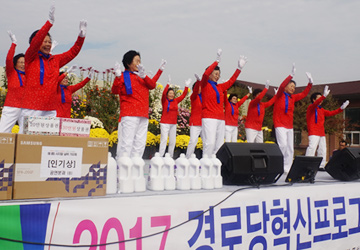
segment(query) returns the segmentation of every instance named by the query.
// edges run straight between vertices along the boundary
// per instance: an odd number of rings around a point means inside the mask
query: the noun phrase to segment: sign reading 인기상
[[[81,171],[83,152],[83,148],[67,147],[53,147],[43,146],[41,154],[41,164],[40,177],[54,178],[55,177],[59,178],[66,177],[81,177]]]

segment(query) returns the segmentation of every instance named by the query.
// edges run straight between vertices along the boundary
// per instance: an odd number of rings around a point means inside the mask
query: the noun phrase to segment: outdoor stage
[[[102,244],[100,246],[77,248],[76,249],[203,249],[349,249],[360,249],[360,181],[342,182],[335,180],[325,172],[318,172],[314,184],[298,184],[290,185],[286,183],[284,174],[274,185],[259,186],[260,188],[245,186],[225,186],[221,189],[213,190],[168,191],[160,192],[148,191],[141,193],[109,195],[100,197],[66,198],[35,200],[1,201],[0,206],[0,237],[40,243],[56,244],[52,246],[35,245],[18,243],[0,239],[0,249],[74,249],[65,246],[95,245]],[[124,239],[126,243],[115,243]]]

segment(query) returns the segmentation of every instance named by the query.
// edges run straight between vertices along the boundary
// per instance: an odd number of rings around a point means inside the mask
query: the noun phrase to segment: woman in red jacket
[[[87,78],[86,78],[82,81],[74,85],[69,85],[68,79],[68,75],[77,67],[71,66],[68,71],[60,73],[59,81],[60,83],[58,90],[58,103],[56,111],[57,115],[57,117],[67,118],[71,118],[71,114],[72,96],[76,91],[82,88],[91,80],[94,70],[95,69],[91,69],[89,73]]]
[[[80,31],[77,40],[72,48],[68,51],[64,53],[56,55],[51,55],[52,40],[50,34],[48,33],[54,22],[54,15],[55,7],[51,6],[49,14],[49,19],[40,30],[33,32],[29,40],[30,45],[25,54],[25,70],[27,77],[24,92],[24,97],[22,101],[22,109],[20,121],[20,129],[19,133],[23,133],[23,116],[51,116],[55,118],[56,114],[58,81],[59,69],[75,58],[80,51],[84,42],[87,26],[87,21],[80,21]]]
[[[188,90],[188,86],[190,85],[191,79],[187,80],[185,83],[185,88],[181,96],[175,98],[175,93],[173,88],[169,88],[170,80],[169,76],[169,81],[164,90],[162,96],[162,109],[163,107],[162,115],[160,123],[161,136],[160,141],[160,145],[159,150],[160,156],[164,156],[168,138],[169,138],[168,152],[172,158],[173,157],[176,140],[176,130],[178,110],[178,104],[186,97]]]
[[[252,88],[248,86],[249,92],[248,94],[238,101],[238,98],[237,94],[230,94],[228,98],[227,97],[227,92],[226,90],[224,94],[225,114],[225,142],[237,142],[238,134],[238,123],[239,111],[239,107],[245,102],[252,92]]]
[[[25,63],[24,54],[19,54],[14,57],[15,49],[17,45],[17,41],[15,35],[10,31],[8,31],[11,39],[12,43],[6,58],[6,74],[8,82],[8,90],[2,112],[0,123],[0,133],[10,133],[12,128],[19,119],[21,112],[21,101],[23,97],[24,93],[25,75]]]

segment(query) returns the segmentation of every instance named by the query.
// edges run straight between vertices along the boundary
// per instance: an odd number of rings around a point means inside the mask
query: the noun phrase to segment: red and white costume
[[[169,88],[169,84],[168,83],[163,92],[162,97],[162,109],[163,107],[162,116],[160,122],[160,128],[161,132],[160,145],[159,150],[160,156],[164,156],[166,148],[168,136],[169,138],[168,152],[172,158],[173,157],[176,140],[176,128],[178,112],[178,105],[186,96],[188,91],[188,87],[185,88],[181,96],[178,97],[171,100],[167,99],[167,92]]]
[[[224,95],[225,111],[225,142],[237,142],[238,134],[238,127],[239,107],[247,100],[248,96],[249,95],[246,95],[242,98],[235,104],[229,101],[227,97],[227,92],[226,90]]]
[[[262,127],[263,121],[265,114],[265,109],[273,105],[276,99],[276,95],[268,101],[266,102],[261,102],[262,99],[265,95],[268,90],[267,88],[264,88],[262,92],[258,94],[256,98],[255,98],[249,103],[247,115],[245,123],[245,130],[246,134],[247,142],[252,143],[263,143],[263,134]]]
[[[78,90],[84,87],[90,80],[90,78],[85,78],[82,82],[75,84],[77,85],[72,85],[68,86],[60,84],[58,90],[58,105],[56,110],[57,116],[57,117],[70,118],[71,118],[71,116],[72,94],[76,92]],[[63,74],[64,76],[65,78],[65,74]]]
[[[163,71],[159,70],[154,78],[152,79],[147,76],[143,79],[139,77],[136,73],[130,73],[132,93],[127,95],[123,73],[120,77],[115,78],[112,88],[112,94],[118,94],[120,99],[120,113],[118,131],[118,137],[117,158],[121,156],[123,152],[127,152],[128,156],[133,157],[136,153],[142,158],[146,144],[148,124],[149,106],[149,90],[156,88],[156,82]]]
[[[223,145],[224,141],[225,126],[224,105],[224,91],[231,87],[241,72],[238,68],[230,79],[224,83],[220,84],[215,83],[213,88],[213,85],[208,82],[210,74],[213,72],[218,63],[216,60],[204,73],[202,77],[201,83],[202,103],[202,122],[203,144],[203,154],[211,155],[216,153],[221,146]],[[218,91],[216,92],[214,88]]]
[[[7,55],[6,60],[6,74],[8,82],[8,90],[2,112],[0,123],[0,133],[11,133],[11,129],[20,118],[21,110],[21,101],[24,95],[25,77],[25,72],[20,71],[15,69],[15,65],[13,63],[13,59],[15,52],[16,44],[12,43]]]
[[[190,97],[191,103],[191,114],[189,119],[190,131],[190,138],[186,153],[186,158],[190,158],[191,154],[193,154],[198,141],[198,138],[201,134],[201,128],[202,122],[201,124],[202,114],[202,97],[199,93],[200,82],[198,81],[197,81],[194,86],[193,91]]]
[[[326,110],[319,106],[321,102],[325,99],[325,96],[321,96],[321,97],[308,106],[306,116],[308,133],[309,137],[309,145],[306,151],[306,156],[314,156],[317,148],[317,156],[323,157],[320,167],[323,168],[326,162],[326,142],[325,131],[324,127],[325,117],[329,116],[333,116],[342,112],[341,108],[331,111]]]
[[[40,29],[32,40],[30,45],[25,54],[25,71],[27,76],[24,93],[24,97],[22,101],[22,107],[20,132],[22,132],[23,124],[23,117],[28,115],[43,116],[56,116],[57,99],[58,79],[60,68],[67,64],[77,56],[81,49],[84,42],[85,37],[78,36],[77,40],[70,50],[61,54],[45,56],[39,52],[40,48],[52,25],[48,20],[44,26]]]
[[[287,86],[292,78],[290,74],[283,82],[280,86],[276,95],[276,100],[274,104],[273,119],[275,130],[277,143],[283,155],[284,159],[284,171],[289,172],[292,164],[294,152],[293,116],[295,102],[299,101],[308,95],[309,91],[311,90],[312,84],[308,82],[308,84],[304,91],[300,93],[291,95],[284,92],[285,87]]]

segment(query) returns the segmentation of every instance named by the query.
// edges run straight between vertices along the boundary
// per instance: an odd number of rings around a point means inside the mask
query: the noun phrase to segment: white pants
[[[246,136],[248,144],[249,143],[263,143],[263,132],[261,129],[260,131],[248,128],[245,128]]]
[[[233,126],[225,125],[225,142],[237,142],[238,132],[238,128],[237,126]]]
[[[118,127],[121,130],[118,130],[118,141],[117,154],[116,158],[118,159],[125,151],[129,157],[133,157],[137,154],[142,157],[145,149],[147,136],[148,124],[148,118],[144,117],[126,116],[121,118],[121,121]]]
[[[169,137],[168,153],[169,153],[172,158],[174,154],[174,150],[176,142],[176,124],[168,124],[160,123],[161,136],[160,139],[160,145],[159,150],[160,156],[164,156],[167,144],[167,141]]]
[[[198,141],[198,138],[201,134],[201,126],[190,126],[190,138],[186,153],[186,157],[189,158],[190,158],[191,154],[193,154]]]
[[[21,108],[12,107],[6,106],[4,106],[2,111],[0,123],[0,133],[11,133],[11,131],[13,127],[20,118],[21,112]]]
[[[224,120],[213,119],[209,118],[202,118],[202,122],[203,148],[203,155],[205,154],[209,156],[216,153],[220,147],[224,144],[225,124]]]
[[[284,159],[284,170],[287,174],[288,173],[291,167],[293,161],[294,153],[294,136],[293,129],[288,129],[281,127],[276,127],[275,130],[277,143],[283,155]]]
[[[317,156],[319,157],[323,157],[320,166],[320,168],[324,168],[326,161],[326,137],[324,136],[320,136],[312,135],[308,137],[309,139],[309,145],[307,148],[305,156],[315,156],[316,148],[317,150]]]
[[[18,123],[19,121],[19,134],[23,134],[24,124],[24,117],[27,116],[36,116],[41,117],[45,116],[50,117],[56,117],[56,110],[46,111],[41,110],[25,109],[21,109],[21,112],[20,117]]]

